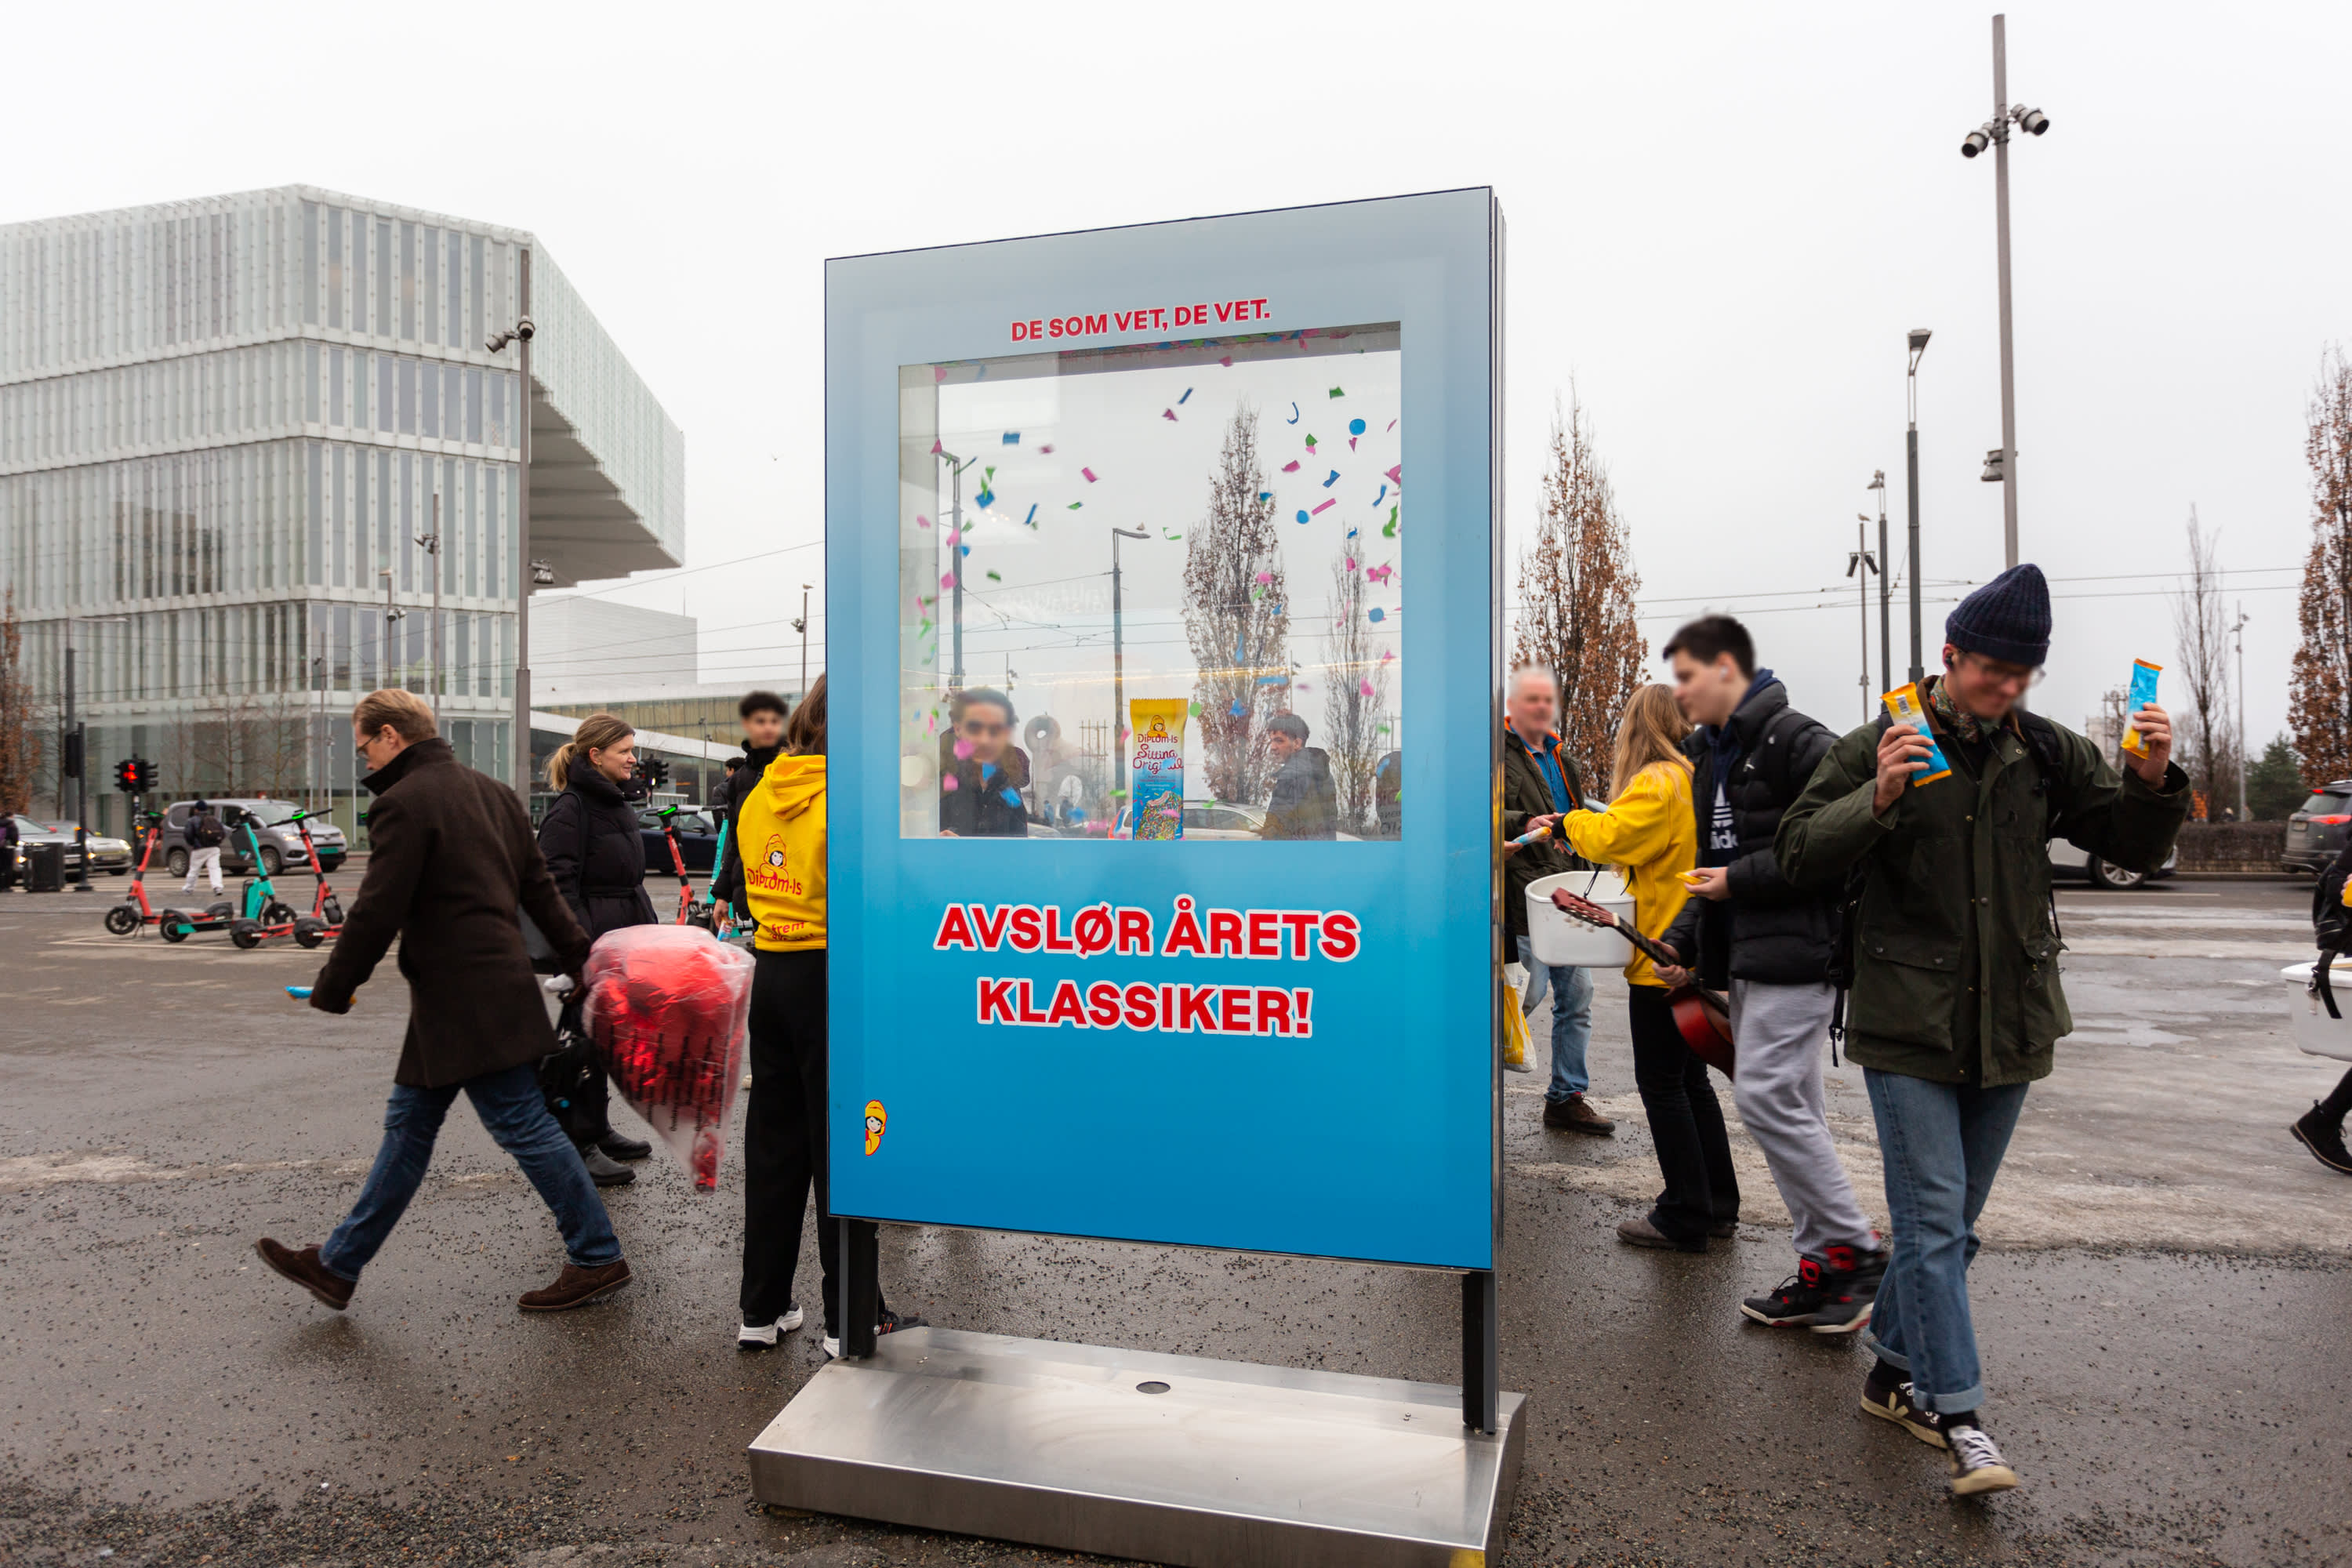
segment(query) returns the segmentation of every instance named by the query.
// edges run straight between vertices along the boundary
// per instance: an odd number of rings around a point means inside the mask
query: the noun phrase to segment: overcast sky
[[[316,5],[27,7],[11,17],[0,222],[300,182],[534,230],[687,433],[689,568],[814,540],[822,522],[822,258],[835,255],[1482,184],[1496,187],[1509,221],[1509,523],[1526,532],[1552,403],[1573,384],[1592,416],[1632,530],[1653,639],[1702,605],[1745,613],[1799,703],[1840,724],[1861,716],[1856,609],[1836,595],[1873,469],[1888,471],[1901,564],[1904,331],[1935,330],[1919,380],[1929,663],[1954,583],[2000,568],[2000,492],[1976,476],[1999,435],[1991,158],[1964,162],[1958,143],[1990,110],[1987,6],[1451,6],[476,5],[456,13]],[[2039,707],[2075,724],[2139,657],[2174,663],[2167,598],[2194,505],[2244,592],[2250,728],[2258,744],[2284,723],[2295,571],[2309,537],[2302,412],[2325,344],[2352,337],[2340,68],[2352,54],[2352,6],[2022,4],[2010,8],[2011,96],[2046,110],[2053,129],[2012,153],[2023,553],[2057,579],[2059,629]],[[612,595],[703,617],[706,674],[776,676],[798,665],[788,617],[817,558],[807,549],[731,571],[695,571]]]

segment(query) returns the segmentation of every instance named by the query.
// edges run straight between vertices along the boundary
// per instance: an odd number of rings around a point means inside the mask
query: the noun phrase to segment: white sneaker
[[[839,1359],[842,1353],[840,1340],[835,1336],[828,1335],[823,1337],[821,1343],[823,1352],[827,1360]]]
[[[804,1316],[801,1307],[793,1306],[784,1315],[767,1324],[745,1324],[739,1327],[738,1348],[748,1350],[762,1350],[774,1347],[781,1335],[793,1331],[803,1326]]]

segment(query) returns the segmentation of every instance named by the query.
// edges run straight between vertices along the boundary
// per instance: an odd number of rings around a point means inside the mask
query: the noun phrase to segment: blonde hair
[[[1637,689],[1629,700],[1617,730],[1612,760],[1612,791],[1622,795],[1642,771],[1664,762],[1687,770],[1689,764],[1680,747],[1689,730],[1670,687],[1652,683]]]
[[[551,789],[561,792],[568,787],[570,767],[577,760],[583,760],[589,752],[608,749],[635,734],[633,727],[612,713],[601,712],[585,717],[579,724],[572,740],[560,746],[549,760],[545,773]]]
[[[371,737],[388,725],[406,742],[413,743],[433,737],[438,732],[431,708],[425,700],[413,693],[396,688],[373,690],[360,700],[352,710],[353,725]]]

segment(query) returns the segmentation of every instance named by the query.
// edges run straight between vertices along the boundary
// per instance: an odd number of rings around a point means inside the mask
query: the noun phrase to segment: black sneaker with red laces
[[[1831,1247],[1824,1258],[1800,1257],[1799,1271],[1769,1295],[1747,1298],[1741,1304],[1741,1312],[1749,1319],[1774,1327],[1803,1329],[1821,1334],[1854,1333],[1868,1323],[1886,1264],[1884,1250],[1864,1250],[1842,1246]]]

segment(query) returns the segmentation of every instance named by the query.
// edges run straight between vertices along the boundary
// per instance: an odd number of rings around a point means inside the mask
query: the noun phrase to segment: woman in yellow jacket
[[[756,927],[754,980],[747,1026],[752,1080],[745,1127],[746,1201],[739,1349],[761,1350],[803,1323],[803,1310],[792,1295],[812,1184],[815,1194],[827,1355],[838,1355],[842,1322],[838,1226],[830,1213],[827,1174],[826,682],[821,676],[786,721],[782,750],[743,800],[738,819],[745,900]],[[918,1326],[924,1321],[885,1309],[879,1312],[879,1331]]]
[[[1711,1236],[1730,1236],[1737,1222],[1738,1196],[1725,1121],[1703,1062],[1684,1044],[1667,1000],[1668,988],[1639,952],[1623,972],[1630,984],[1629,1016],[1637,1082],[1665,1186],[1648,1216],[1622,1222],[1620,1238],[1635,1246],[1704,1252]],[[1697,846],[1690,768],[1681,748],[1687,728],[1669,687],[1651,684],[1635,691],[1618,726],[1612,774],[1621,790],[1605,811],[1568,814],[1562,830],[1577,855],[1619,868],[1634,895],[1634,924],[1645,935],[1661,938],[1689,896],[1681,878],[1695,867]]]

